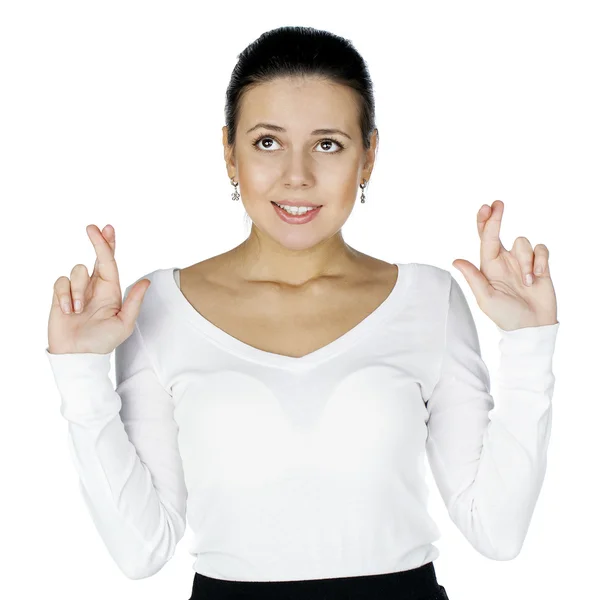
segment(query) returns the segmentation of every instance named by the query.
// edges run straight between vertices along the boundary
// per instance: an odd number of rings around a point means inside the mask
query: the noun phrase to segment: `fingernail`
[[[81,312],[81,301],[77,299],[77,300],[74,301],[74,308],[77,313]]]
[[[536,275],[540,275],[542,273],[542,269],[541,265],[535,268],[535,273]]]
[[[531,273],[527,273],[525,278],[527,287],[528,286],[531,286],[533,282],[533,277]]]
[[[63,311],[66,313],[70,313],[71,311],[70,306],[68,302],[64,302],[62,305],[63,307]]]

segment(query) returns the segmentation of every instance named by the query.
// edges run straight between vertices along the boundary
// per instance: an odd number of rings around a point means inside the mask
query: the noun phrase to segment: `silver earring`
[[[231,179],[231,184],[234,186],[235,190],[233,194],[232,192],[232,200],[237,201],[240,199],[240,195],[237,189],[237,186],[240,184],[236,182],[235,183],[232,177]]]
[[[366,186],[366,180],[364,180],[364,183],[359,184],[360,188],[363,190],[361,194],[361,203],[365,203],[365,199],[366,199],[364,192],[364,190]]]

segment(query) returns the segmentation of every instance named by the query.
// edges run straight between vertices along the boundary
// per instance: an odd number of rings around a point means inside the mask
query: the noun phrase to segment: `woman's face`
[[[369,179],[375,157],[376,131],[372,135],[370,151],[363,150],[355,92],[347,87],[327,81],[310,78],[290,78],[259,85],[246,93],[241,102],[235,153],[227,145],[227,128],[223,127],[223,140],[229,177],[234,177],[245,208],[255,227],[281,245],[289,249],[299,250],[311,247],[335,235],[347,220],[356,201],[358,186],[365,179]],[[306,201],[322,207],[311,221],[301,224],[284,222],[272,202]],[[313,132],[318,129],[339,129],[339,132]],[[282,128],[278,130],[263,125],[256,127],[260,122]]]

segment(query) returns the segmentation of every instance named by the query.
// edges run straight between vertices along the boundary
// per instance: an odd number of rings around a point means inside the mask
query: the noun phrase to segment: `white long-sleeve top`
[[[428,490],[424,478],[425,454],[450,517],[475,550],[494,560],[512,560],[521,550],[544,478],[551,425],[553,384],[552,360],[559,323],[500,332],[496,402],[490,394],[490,374],[482,359],[475,323],[461,288],[450,272],[425,263],[398,263],[398,279],[390,295],[358,325],[328,345],[297,359],[249,346],[215,326],[192,307],[178,287],[178,268],[159,269],[140,278],[151,279],[132,335],[115,349],[116,390],[109,376],[111,354],[47,354],[61,398],[61,413],[68,422],[69,446],[87,508],[112,558],[127,577],[138,580],[156,574],[173,556],[188,522],[193,534],[194,571],[214,578],[242,581],[281,581],[383,574],[416,568],[436,559],[440,553],[433,543],[441,534],[427,511]]]

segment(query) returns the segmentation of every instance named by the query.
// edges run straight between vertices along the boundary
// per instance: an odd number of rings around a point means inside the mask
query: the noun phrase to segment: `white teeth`
[[[314,210],[319,207],[290,207],[279,205],[278,203],[274,203],[278,206],[287,212],[291,214],[295,214],[296,215],[300,214],[304,214],[309,211]]]

